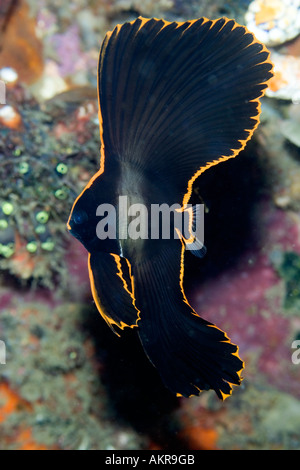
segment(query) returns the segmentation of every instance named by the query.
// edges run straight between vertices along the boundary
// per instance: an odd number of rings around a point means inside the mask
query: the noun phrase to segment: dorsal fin
[[[260,107],[259,100],[272,76],[268,50],[243,26],[238,25],[235,21],[224,18],[213,21],[203,18],[182,23],[138,17],[135,21],[116,26],[114,30],[106,35],[101,49],[99,61],[99,97],[103,127],[101,133],[105,156],[130,162],[145,171],[173,183],[176,195],[185,195],[183,202],[187,204],[193,181],[205,169],[219,162],[235,156],[245,145],[259,122]]]

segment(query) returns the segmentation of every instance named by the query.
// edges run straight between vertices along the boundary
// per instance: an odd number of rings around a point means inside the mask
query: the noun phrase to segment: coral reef
[[[185,426],[182,432],[188,441],[192,445],[192,449],[225,450],[297,450],[299,446],[300,416],[300,405],[298,400],[288,394],[282,393],[271,387],[261,385],[257,387],[250,385],[242,390],[236,391],[235,404],[227,400],[222,407],[213,399],[203,396],[198,400],[192,399],[183,403],[182,407],[177,413],[178,418]]]
[[[274,261],[277,271],[279,275],[285,282],[285,293],[283,305],[286,310],[290,310],[293,309],[296,313],[300,312],[300,268],[300,254],[293,252],[286,252],[282,253],[277,253]]]
[[[270,84],[270,88],[268,89],[267,96],[279,99],[291,100],[292,102],[296,104],[300,102],[300,88],[299,84],[300,74],[300,59],[291,55],[285,55],[274,52],[272,54],[272,60],[274,64],[275,75]]]
[[[138,0],[116,0],[114,8],[116,12],[125,11],[135,11],[146,17],[151,17],[151,16],[155,17],[163,14],[167,11],[171,10],[174,6],[174,0],[146,0],[142,2]]]
[[[75,0],[71,2],[3,0],[0,5],[0,78],[6,85],[5,101],[0,104],[0,310],[0,338],[6,345],[6,364],[0,362],[0,449],[36,450],[49,449],[299,449],[300,416],[299,393],[300,366],[292,362],[292,342],[299,339],[300,325],[300,245],[299,86],[300,54],[298,1],[252,1],[249,14],[245,16],[249,2],[232,1],[132,0]],[[140,14],[181,21],[202,16],[214,18],[224,15],[243,23],[246,17],[249,29],[259,34],[257,27],[264,30],[264,40],[269,43],[276,73],[262,108],[262,119],[253,141],[239,158],[203,173],[193,196],[198,203],[200,194],[206,205],[205,232],[206,256],[200,261],[188,254],[185,283],[188,298],[200,313],[226,330],[233,341],[240,345],[240,354],[246,364],[242,387],[222,404],[209,392],[189,400],[172,396],[164,389],[156,372],[144,359],[137,341],[109,336],[91,301],[85,250],[66,233],[66,223],[71,205],[99,164],[99,139],[96,90],[98,53],[104,34],[118,23],[133,19]]]
[[[66,248],[66,222],[72,201],[85,185],[97,163],[99,150],[99,137],[96,102],[87,100],[78,105],[68,106],[68,96],[61,97],[57,103],[51,103],[42,110],[37,102],[25,93],[24,89],[17,87],[8,91],[8,100],[20,117],[19,125],[3,122],[4,126],[0,142],[0,177],[3,182],[0,199],[0,249],[2,269],[7,269],[13,274],[25,280],[34,278],[41,283],[49,286],[58,273],[61,282],[67,277],[63,262],[63,254]]]
[[[42,44],[36,36],[35,30],[36,22],[35,18],[30,15],[28,5],[24,2],[6,2],[8,15],[5,27],[0,34],[0,44],[2,44],[0,52],[0,68],[4,67],[11,67],[18,70],[20,80],[28,84],[33,82],[41,76],[43,69],[43,63],[42,52],[43,48]],[[10,14],[10,8],[15,9],[14,14]]]
[[[278,99],[290,100],[294,103],[299,103],[300,97],[299,77],[300,75],[300,61],[298,48],[293,47],[293,42],[297,43],[297,39],[300,33],[300,0],[253,0],[250,4],[244,18],[246,24],[250,31],[254,33],[256,37],[264,43],[272,48],[277,46],[277,50],[271,50],[271,58],[274,64],[274,69],[275,75],[271,81],[266,95]],[[291,47],[287,43],[292,40]]]
[[[206,318],[226,329],[232,340],[239,344],[241,357],[246,361],[246,368],[244,372],[245,381],[250,381],[255,383],[257,374],[261,374],[266,382],[300,398],[298,384],[300,373],[295,367],[291,360],[291,343],[298,333],[299,312],[298,303],[299,294],[298,285],[299,268],[297,263],[300,254],[299,235],[299,225],[292,220],[279,210],[273,210],[267,205],[261,209],[263,216],[256,221],[260,226],[261,237],[254,249],[247,250],[241,257],[234,267],[208,281],[203,283],[199,292],[195,293],[193,301],[199,311],[205,312]],[[293,255],[288,251],[292,245],[294,250]]]
[[[108,400],[103,384],[99,379],[99,371],[103,366],[95,356],[95,345],[83,325],[87,310],[79,303],[64,303],[55,301],[49,294],[30,294],[2,288],[0,294],[0,301],[2,308],[0,324],[0,336],[5,340],[8,366],[0,369],[0,397],[1,449],[11,450],[74,449],[80,450],[93,449],[136,449],[146,445],[147,441],[139,437],[125,425],[114,423],[113,414],[109,411]]]
[[[290,40],[297,36],[300,32],[300,0],[254,0],[250,2],[247,12],[245,15],[245,21],[247,26],[256,36],[260,40],[268,46],[275,46],[281,44]]]

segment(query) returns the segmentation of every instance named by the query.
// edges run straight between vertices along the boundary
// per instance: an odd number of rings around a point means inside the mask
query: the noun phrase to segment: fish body
[[[173,392],[181,396],[197,395],[203,390],[213,389],[221,400],[231,394],[233,386],[241,383],[241,373],[244,365],[238,354],[238,347],[232,343],[224,332],[198,315],[189,304],[183,289],[184,265],[184,254],[190,242],[178,229],[173,219],[169,218],[170,232],[178,236],[164,237],[161,229],[153,236],[153,218],[149,216],[153,208],[176,206],[176,213],[183,212],[188,205],[194,181],[204,170],[236,156],[251,137],[259,122],[260,100],[272,75],[269,53],[244,27],[226,18],[213,21],[203,18],[181,23],[140,17],[132,22],[119,25],[106,35],[100,51],[98,77],[99,114],[101,146],[100,168],[74,203],[68,223],[69,230],[87,248],[91,288],[95,302],[102,316],[113,329],[129,327],[136,328],[147,356],[157,369],[165,385]],[[193,252],[201,257],[202,250],[197,248]],[[138,222],[131,217],[138,214]]]

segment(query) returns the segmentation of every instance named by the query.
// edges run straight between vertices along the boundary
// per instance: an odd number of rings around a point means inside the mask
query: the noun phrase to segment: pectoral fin
[[[114,254],[109,254],[100,252],[96,252],[89,255],[89,273],[93,297],[99,312],[116,334],[114,326],[124,329],[124,327],[135,327],[139,318],[139,312],[135,306],[133,278],[132,278],[130,265],[127,259]]]

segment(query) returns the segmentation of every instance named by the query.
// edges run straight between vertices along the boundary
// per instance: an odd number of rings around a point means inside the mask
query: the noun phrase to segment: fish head
[[[120,256],[121,250],[120,244],[115,229],[115,210],[113,205],[107,202],[110,201],[109,192],[111,185],[111,181],[109,177],[107,185],[100,176],[92,179],[83,191],[77,198],[74,203],[67,223],[67,227],[72,236],[80,241],[89,253],[98,252],[114,253]],[[103,222],[103,226],[108,228],[108,232],[100,233],[99,226],[99,222],[101,225],[101,215]],[[111,235],[110,228],[114,229],[113,237]],[[108,210],[108,217],[104,217],[107,213],[106,209]],[[104,211],[100,212],[103,207]],[[109,213],[112,212],[112,217]]]
[[[84,245],[86,249],[90,252],[95,249],[99,241],[96,234],[96,227],[97,223],[96,212],[96,205],[94,200],[93,193],[90,188],[86,188],[80,196],[75,201],[71,211],[67,225],[69,232]]]

